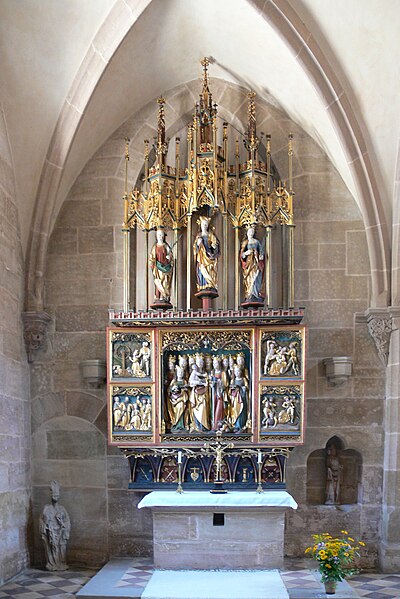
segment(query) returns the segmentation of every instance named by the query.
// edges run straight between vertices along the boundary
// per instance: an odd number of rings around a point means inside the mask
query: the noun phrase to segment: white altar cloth
[[[293,509],[297,509],[297,504],[293,497],[287,492],[282,490],[267,490],[261,493],[242,491],[234,491],[223,494],[213,494],[207,491],[184,491],[182,494],[175,491],[152,491],[141,500],[138,505],[139,509],[146,507],[184,507],[188,508],[215,507],[223,508],[228,507],[245,507],[249,508],[266,507],[288,507]]]

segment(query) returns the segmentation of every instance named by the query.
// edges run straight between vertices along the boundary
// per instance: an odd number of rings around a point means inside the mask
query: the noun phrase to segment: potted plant
[[[362,541],[356,542],[347,531],[341,530],[343,537],[334,537],[327,533],[313,535],[314,542],[312,546],[308,547],[305,552],[308,556],[314,558],[318,563],[318,568],[321,575],[321,580],[324,584],[326,594],[335,594],[337,583],[343,580],[347,577],[359,572],[359,570],[351,566],[354,562],[356,558],[360,556],[360,547],[366,545]]]

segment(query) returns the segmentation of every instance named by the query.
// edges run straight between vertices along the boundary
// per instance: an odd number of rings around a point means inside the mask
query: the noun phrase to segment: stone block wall
[[[153,139],[156,108],[155,103],[129,119],[99,150],[81,172],[62,207],[49,246],[46,275],[46,310],[54,317],[48,345],[37,358],[31,370],[33,441],[33,505],[35,540],[35,564],[42,564],[43,556],[37,533],[37,522],[40,511],[49,497],[48,484],[55,477],[62,485],[61,502],[71,514],[72,526],[69,559],[71,563],[95,565],[103,562],[111,555],[146,555],[152,552],[151,514],[135,509],[140,495],[127,490],[129,466],[116,449],[106,447],[105,389],[86,389],[78,365],[83,359],[106,358],[105,330],[108,307],[120,308],[122,297],[122,242],[121,238],[124,137],[131,137],[130,181],[135,181],[142,167],[142,157],[136,149],[145,137]],[[325,154],[299,127],[273,106],[261,105],[256,108],[261,131],[272,132],[273,154],[277,168],[286,177],[286,135],[293,131],[295,139],[296,293],[296,304],[306,308],[309,339],[306,394],[308,399],[306,443],[292,452],[287,473],[287,485],[299,504],[299,511],[288,514],[286,525],[286,554],[302,556],[311,532],[337,531],[345,527],[368,542],[369,564],[375,563],[380,520],[383,465],[383,436],[384,372],[365,324],[355,324],[354,314],[365,310],[369,304],[369,268],[364,227],[355,202]],[[335,434],[341,438],[345,447],[359,451],[363,461],[361,503],[347,508],[306,504],[306,467],[308,454],[320,448]],[[215,96],[225,119],[244,124],[246,117],[246,98],[243,90],[218,80]],[[167,94],[166,115],[170,135],[178,131],[193,102],[193,85],[189,84]],[[353,356],[355,374],[343,386],[332,388],[327,384],[322,363],[323,358],[340,355]],[[138,290],[143,288],[143,270],[138,269]],[[142,248],[138,245],[137,258],[145,261]]]
[[[2,109],[0,104],[0,303],[2,307],[0,314],[0,531],[0,584],[15,575],[29,563],[28,541],[30,488],[30,424],[29,375],[23,339],[21,320],[23,301],[24,268],[16,204],[13,168],[7,136],[7,131]]]

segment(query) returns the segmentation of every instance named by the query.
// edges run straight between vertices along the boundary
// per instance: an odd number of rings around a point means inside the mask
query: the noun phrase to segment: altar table
[[[207,492],[187,491],[180,494],[173,491],[153,491],[142,499],[138,505],[139,509],[146,507],[152,508],[153,520],[154,562],[155,568],[166,569],[235,569],[276,568],[281,566],[283,560],[284,520],[285,510],[289,508],[296,509],[297,504],[291,495],[285,491],[272,491],[262,493],[250,492],[231,492],[224,494],[212,494]]]

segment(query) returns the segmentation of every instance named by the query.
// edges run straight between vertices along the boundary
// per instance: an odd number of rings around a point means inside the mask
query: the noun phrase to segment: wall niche
[[[307,462],[307,503],[313,505],[342,505],[357,504],[361,499],[361,488],[362,456],[357,450],[350,448],[346,449],[342,440],[338,436],[334,436],[329,439],[324,448],[313,451],[308,457]]]

